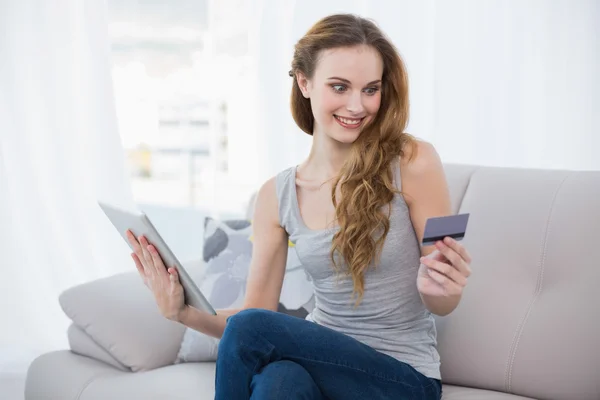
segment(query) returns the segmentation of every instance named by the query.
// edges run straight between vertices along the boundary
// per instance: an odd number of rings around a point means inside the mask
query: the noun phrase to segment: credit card
[[[463,239],[465,235],[469,217],[469,213],[440,217],[429,218],[426,223],[422,243],[423,246],[433,245],[437,241],[443,240],[447,236],[459,241]]]

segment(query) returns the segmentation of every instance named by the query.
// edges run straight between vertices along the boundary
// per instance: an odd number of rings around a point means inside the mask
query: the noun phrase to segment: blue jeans
[[[441,399],[441,383],[418,372],[411,366],[383,353],[379,352],[349,336],[306,320],[276,312],[258,309],[247,309],[229,317],[219,347],[216,365],[215,400],[276,400],[315,399],[319,400],[386,399]]]

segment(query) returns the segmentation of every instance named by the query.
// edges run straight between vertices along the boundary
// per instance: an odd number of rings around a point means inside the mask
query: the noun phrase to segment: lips
[[[346,128],[353,129],[359,127],[364,119],[364,117],[362,118],[351,118],[334,115],[334,117],[338,123],[342,126]]]

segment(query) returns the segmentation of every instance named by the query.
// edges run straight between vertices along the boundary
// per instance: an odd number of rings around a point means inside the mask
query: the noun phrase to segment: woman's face
[[[366,45],[351,47],[343,47],[323,51],[318,60],[313,79],[307,80],[301,76],[297,79],[304,97],[310,98],[312,111],[315,119],[315,125],[313,134],[319,135],[323,134],[338,142],[348,144],[354,142],[358,137],[363,126],[369,121],[375,117],[379,109],[381,100],[381,83],[383,71],[383,62],[377,50]]]

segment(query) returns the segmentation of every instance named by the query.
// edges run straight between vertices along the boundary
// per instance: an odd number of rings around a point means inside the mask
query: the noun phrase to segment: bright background
[[[265,180],[284,168],[303,161],[311,145],[310,137],[295,127],[289,111],[290,80],[288,73],[294,44],[317,19],[333,12],[352,12],[374,19],[390,37],[407,63],[410,80],[411,117],[408,131],[434,144],[444,162],[553,169],[600,170],[600,77],[600,0],[391,0],[387,1],[169,0],[64,0],[53,2],[38,0],[0,1],[0,271],[0,312],[3,322],[0,334],[0,373],[22,376],[29,362],[42,352],[66,347],[67,320],[56,302],[60,292],[73,285],[133,268],[128,249],[96,205],[97,198],[148,212],[182,261],[200,257],[203,216],[242,216],[251,193]]]

